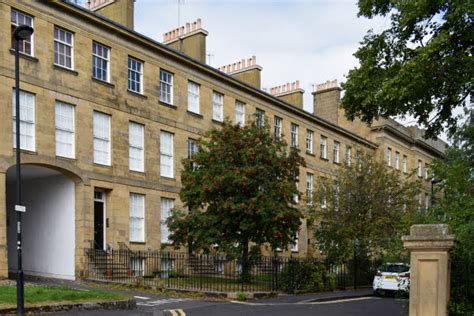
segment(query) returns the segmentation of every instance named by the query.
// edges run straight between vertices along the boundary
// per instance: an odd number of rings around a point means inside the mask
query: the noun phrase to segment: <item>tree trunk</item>
[[[248,243],[248,239],[244,239],[242,243],[242,248],[243,246],[242,253],[242,269],[241,280],[244,284],[250,282],[250,273],[249,254]]]

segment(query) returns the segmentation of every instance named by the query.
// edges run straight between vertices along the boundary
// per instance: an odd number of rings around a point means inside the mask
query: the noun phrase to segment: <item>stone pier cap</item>
[[[405,248],[410,249],[424,250],[422,249],[430,250],[436,249],[443,250],[441,249],[447,250],[453,247],[455,239],[454,235],[449,234],[449,228],[447,224],[420,224],[411,226],[410,235],[402,237],[403,243]]]

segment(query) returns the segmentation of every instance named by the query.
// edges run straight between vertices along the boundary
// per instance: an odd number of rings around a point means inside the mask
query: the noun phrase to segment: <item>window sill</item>
[[[31,55],[30,55],[20,52],[19,56],[21,57],[19,58],[23,58],[30,61],[35,62],[39,62],[39,59]],[[11,48],[9,50],[12,55],[16,55],[16,53],[15,49]]]
[[[175,177],[171,177],[160,175],[160,177],[164,179],[171,180],[175,181],[177,179]]]
[[[134,91],[133,90],[127,89],[127,92],[132,95],[138,97],[145,99],[148,99],[148,97],[142,93]]]
[[[222,124],[225,122],[217,120],[213,118],[212,121],[212,122],[220,125],[224,125]]]
[[[128,171],[132,174],[134,174],[138,175],[143,176],[145,175],[145,171],[130,170]]]
[[[27,149],[20,149],[20,153],[34,155],[38,155],[38,154],[34,148],[33,150]],[[13,151],[16,152],[16,148],[13,148]]]
[[[109,82],[101,80],[102,79],[96,79],[98,78],[91,77],[93,81],[98,83],[102,84],[111,88],[115,88],[115,85]]]
[[[133,244],[144,245],[147,243],[145,241],[141,242],[143,241],[129,241],[130,244]]]
[[[80,75],[79,74],[78,72],[72,69],[67,68],[56,64],[53,64],[53,66],[55,69],[63,71],[68,72],[76,76]]]
[[[177,106],[166,102],[160,100],[159,103],[160,104],[167,107],[174,109],[177,109]]]
[[[329,161],[329,159],[328,158],[320,157],[321,160],[325,161]]]
[[[187,110],[187,112],[188,114],[202,119],[203,117],[203,115],[199,113],[194,112]]]
[[[112,165],[107,165],[99,163],[93,162],[94,167],[98,167],[109,168],[111,169],[112,167]]]
[[[75,162],[76,160],[76,158],[67,157],[61,156],[56,155],[56,158],[62,160],[70,162]]]
[[[308,151],[306,151],[306,154],[310,156],[314,157],[316,156],[312,153]]]
[[[341,163],[339,162],[334,161],[332,162],[336,165],[341,165]]]

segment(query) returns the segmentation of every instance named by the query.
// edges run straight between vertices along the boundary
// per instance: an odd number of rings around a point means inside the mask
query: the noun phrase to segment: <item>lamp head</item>
[[[27,25],[21,25],[19,26],[18,26],[14,29],[13,36],[15,40],[24,40],[28,38],[33,34],[34,30],[33,28]]]

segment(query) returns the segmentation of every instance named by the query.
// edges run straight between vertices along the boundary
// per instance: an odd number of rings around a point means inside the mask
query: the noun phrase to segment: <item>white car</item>
[[[403,263],[387,263],[378,268],[374,278],[373,284],[373,288],[375,295],[383,291],[398,291],[409,292],[410,282],[410,265]]]

